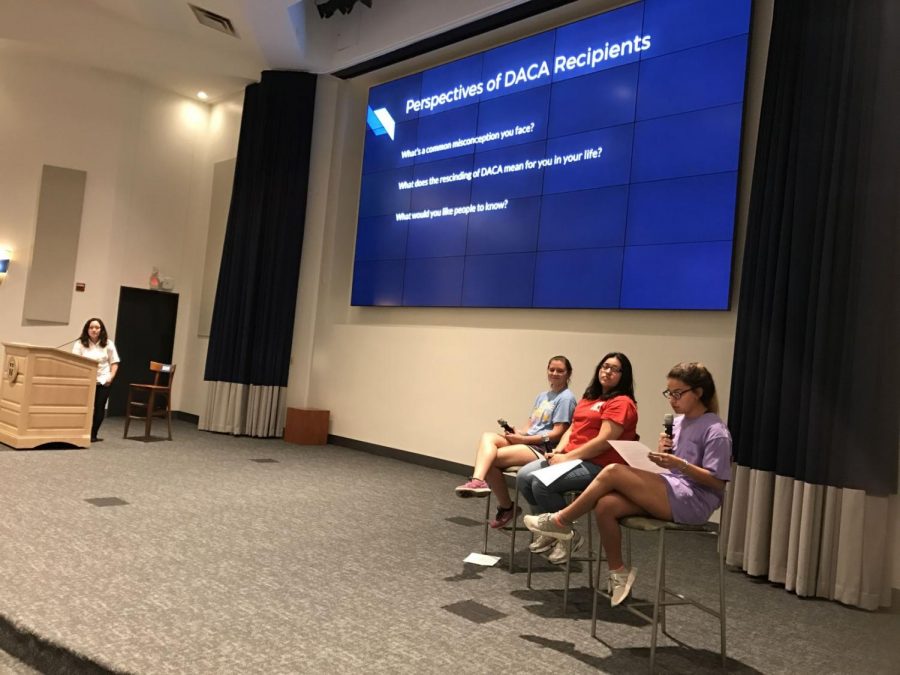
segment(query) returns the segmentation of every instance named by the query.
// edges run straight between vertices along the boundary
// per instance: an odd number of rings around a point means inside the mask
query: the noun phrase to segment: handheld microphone
[[[663,421],[663,425],[664,431],[666,435],[671,440],[673,436],[674,414],[668,413],[664,415]]]

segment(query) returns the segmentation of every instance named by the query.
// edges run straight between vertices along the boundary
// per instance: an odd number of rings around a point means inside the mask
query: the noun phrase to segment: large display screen
[[[751,0],[645,0],[372,88],[369,93],[352,291],[352,305],[583,308],[727,309],[729,305],[735,212]]]

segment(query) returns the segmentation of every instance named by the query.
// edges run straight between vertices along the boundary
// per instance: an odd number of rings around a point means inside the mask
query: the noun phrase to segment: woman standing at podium
[[[98,318],[91,318],[85,323],[80,337],[73,346],[73,353],[98,361],[96,392],[95,396],[91,434],[91,442],[103,441],[98,436],[99,429],[104,418],[106,405],[110,395],[110,387],[115,377],[120,359],[113,341],[108,336],[106,328],[102,320]]]

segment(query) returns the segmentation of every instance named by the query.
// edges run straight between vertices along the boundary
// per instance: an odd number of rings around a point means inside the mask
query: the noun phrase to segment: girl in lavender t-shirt
[[[626,569],[623,563],[618,519],[631,515],[649,515],[660,519],[691,524],[704,523],[721,502],[725,485],[731,477],[731,437],[725,425],[717,415],[718,405],[713,377],[702,363],[679,363],[668,372],[666,389],[663,394],[679,417],[675,421],[673,439],[661,433],[656,452],[650,452],[649,459],[666,471],[658,474],[621,464],[607,465],[575,501],[558,513],[524,517],[525,525],[534,532],[564,540],[573,537],[572,522],[593,508],[609,567],[609,588],[613,606],[620,604],[628,596],[635,578],[636,568]]]
[[[675,418],[673,440],[665,439],[660,448],[664,453],[668,447],[674,455],[685,463],[659,475],[665,480],[671,512],[671,520],[679,523],[696,524],[705,523],[711,514],[721,504],[722,492],[714,487],[697,481],[692,472],[683,470],[690,465],[702,468],[721,481],[728,481],[731,477],[731,436],[724,422],[713,412],[708,411],[692,419],[683,414]]]

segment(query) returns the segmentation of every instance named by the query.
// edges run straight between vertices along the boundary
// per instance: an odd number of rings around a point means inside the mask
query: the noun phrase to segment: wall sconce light
[[[0,249],[0,284],[2,284],[6,277],[11,257],[11,252],[7,249]]]

